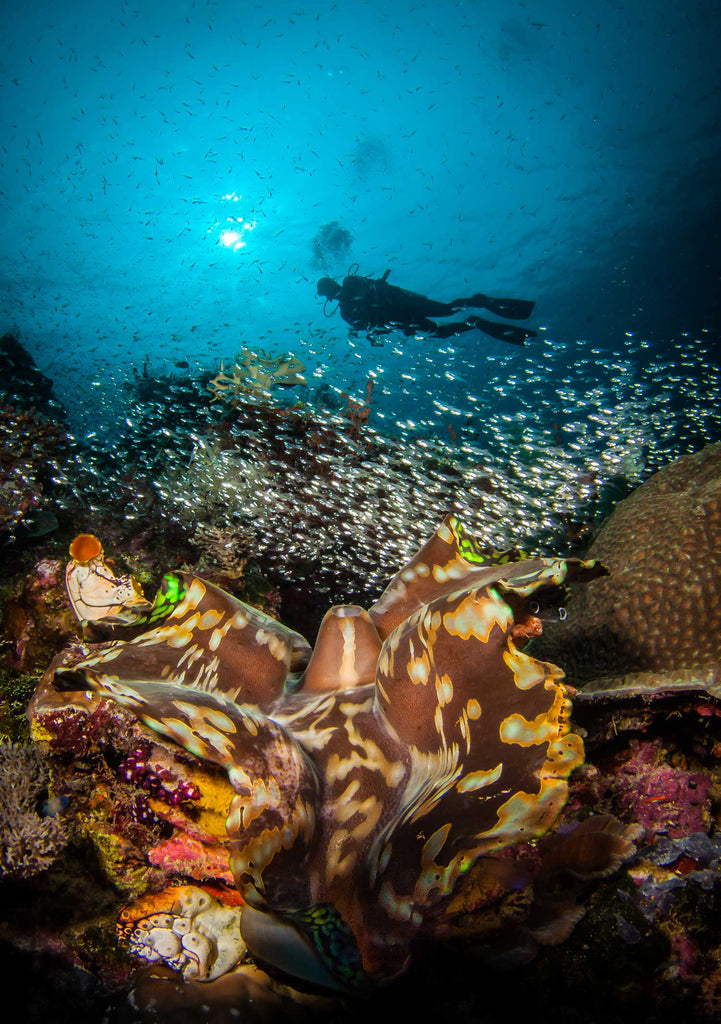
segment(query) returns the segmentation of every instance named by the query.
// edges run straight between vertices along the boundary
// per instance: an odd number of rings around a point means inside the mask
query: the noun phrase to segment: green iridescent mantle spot
[[[303,910],[290,912],[286,915],[310,940],[320,960],[329,971],[337,976],[350,988],[354,990],[368,981],[363,969],[361,957],[352,931],[332,904],[325,903],[314,905]]]
[[[476,538],[469,534],[461,521],[455,516],[449,516],[449,524],[455,537],[462,558],[469,564],[478,566],[501,565],[526,557],[526,553],[515,548],[501,549],[486,547],[481,547]]]
[[[152,609],[145,620],[150,624],[154,624],[166,618],[185,597],[187,587],[182,577],[175,573],[165,573],[161,581],[161,585],[155,597]]]

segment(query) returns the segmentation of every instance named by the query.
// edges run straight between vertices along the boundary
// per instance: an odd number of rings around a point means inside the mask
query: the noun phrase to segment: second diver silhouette
[[[341,284],[326,276],[317,282],[317,293],[326,299],[326,315],[333,315],[327,311],[328,301],[337,301],[341,316],[355,332],[365,331],[373,345],[383,344],[378,337],[399,328],[407,337],[419,331],[441,338],[449,338],[477,328],[490,336],[512,344],[523,345],[526,340],[536,337],[537,332],[531,329],[489,320],[472,314],[462,320],[439,324],[435,322],[435,318],[448,318],[467,308],[483,308],[498,316],[521,321],[530,315],[536,303],[526,300],[490,297],[481,292],[446,303],[431,299],[422,294],[388,284],[389,269],[379,278],[359,276],[349,273],[358,267],[354,264]]]

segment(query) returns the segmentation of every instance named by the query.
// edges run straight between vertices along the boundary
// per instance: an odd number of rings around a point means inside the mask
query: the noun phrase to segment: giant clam
[[[245,901],[239,928],[252,953],[287,972],[340,990],[355,991],[397,975],[408,963],[411,942],[432,909],[443,902],[479,857],[550,830],[566,802],[569,773],[583,761],[583,742],[569,725],[570,704],[559,667],[532,658],[520,648],[541,630],[535,600],[552,597],[567,580],[590,580],[606,571],[592,560],[537,558],[502,564],[480,549],[455,516],[449,516],[369,610],[341,605],[328,612],[314,650],[302,637],[189,572],[168,573],[146,621],[149,628],[131,638],[64,652],[49,667],[43,686],[86,691],[117,704],[195,759],[224,768],[232,791],[226,823],[234,883]],[[190,959],[172,919],[152,924],[135,940],[156,951],[177,946],[178,966],[200,975],[206,960]],[[197,914],[175,914],[196,922]]]

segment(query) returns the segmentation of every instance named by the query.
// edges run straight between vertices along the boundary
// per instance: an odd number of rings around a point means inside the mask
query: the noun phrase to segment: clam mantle
[[[407,964],[411,943],[429,910],[443,900],[479,856],[540,835],[552,826],[566,802],[568,774],[583,761],[583,741],[569,726],[570,702],[558,667],[529,657],[521,648],[540,631],[539,603],[553,602],[565,581],[592,579],[605,571],[598,563],[538,557],[505,564],[479,548],[455,516],[449,516],[370,609],[336,605],[323,619],[314,650],[303,637],[189,572],[167,573],[146,622],[148,629],[130,638],[65,652],[51,664],[44,681],[60,689],[89,690],[116,703],[199,760],[223,767],[234,793],[226,822],[233,878],[245,902],[239,926],[252,953],[292,974],[340,989],[355,990],[398,974]]]

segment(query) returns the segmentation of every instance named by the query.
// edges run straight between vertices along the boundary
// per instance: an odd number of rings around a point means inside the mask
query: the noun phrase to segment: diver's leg
[[[411,337],[417,334],[430,334],[442,338],[450,337],[457,333],[472,329],[471,327],[466,327],[462,324],[452,323],[440,325],[430,319],[422,317],[417,317],[412,322],[397,326],[406,337]]]
[[[451,337],[476,329],[476,324],[470,321],[477,318],[471,318],[465,321],[442,324],[436,324],[429,321],[427,325],[422,328],[426,332],[438,338],[445,339]]]
[[[403,319],[409,322],[431,317],[437,318],[450,317],[459,310],[451,303],[445,303],[434,300],[416,293],[409,293],[404,291],[404,297],[411,296],[413,301],[407,301],[401,306],[399,302],[395,311],[399,320]]]
[[[459,321],[442,324],[437,324],[427,319],[423,320],[412,326],[407,325],[402,328],[404,335],[409,336],[415,333],[426,333],[442,339],[447,339],[477,329],[495,338],[512,344],[523,345],[525,340],[536,337],[536,332],[530,329],[489,321],[476,316],[470,316],[464,321]]]
[[[477,293],[472,296],[455,300],[449,304],[457,310],[469,307],[484,308],[496,315],[509,319],[525,319],[529,317],[535,305],[534,301],[503,298],[493,298],[482,293]]]
[[[531,329],[486,320],[476,316],[469,316],[465,322],[464,329],[475,327],[492,337],[512,344],[523,345],[525,341],[537,337],[537,332]]]

